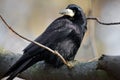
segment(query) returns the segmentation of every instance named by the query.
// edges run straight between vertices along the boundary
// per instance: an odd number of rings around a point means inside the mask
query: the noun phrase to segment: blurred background
[[[59,13],[59,11],[65,8],[69,4],[76,4],[80,6],[84,11],[87,17],[96,17],[105,22],[113,22],[120,21],[120,14],[119,16],[120,8],[119,10],[120,7],[119,2],[120,4],[120,0],[0,0],[0,16],[1,14],[12,28],[20,34],[32,40],[33,40],[38,36],[46,29],[49,24],[57,18],[61,16]],[[83,62],[83,61],[87,61],[93,58],[98,57],[103,54],[116,55],[120,55],[120,25],[112,26],[107,26],[101,25],[93,21],[88,21],[88,26],[87,24],[88,29],[85,36],[81,46],[76,57],[76,59]],[[29,43],[18,37],[6,28],[3,22],[0,19],[0,48],[3,48],[11,51],[17,53],[22,53],[22,51]]]

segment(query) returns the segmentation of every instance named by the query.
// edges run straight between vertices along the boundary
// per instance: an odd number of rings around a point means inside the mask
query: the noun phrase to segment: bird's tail
[[[13,65],[12,64],[12,68],[11,66],[10,69],[2,76],[5,77],[6,77],[12,73],[17,69],[23,64],[24,64],[24,62],[30,59],[30,58],[23,56]]]
[[[24,56],[19,59],[8,71],[3,77],[9,76],[7,79],[7,80],[13,80],[15,76],[16,77],[20,73],[27,69],[28,67],[32,66],[34,64],[39,61],[40,59],[35,57],[32,58],[29,57],[29,58],[24,58]],[[9,75],[10,75],[10,76]]]
[[[40,58],[39,60],[39,56],[35,56],[37,57],[34,57],[28,60],[21,65],[13,71],[7,79],[8,80],[13,80],[14,78],[15,77],[20,73],[27,69],[28,68],[33,65],[37,62],[43,60]]]
[[[15,76],[16,77],[18,74],[19,73],[22,71],[23,71],[24,67],[28,65],[31,60],[32,59],[29,60],[24,63],[19,67],[17,69],[13,71],[7,79],[8,80],[13,80]]]

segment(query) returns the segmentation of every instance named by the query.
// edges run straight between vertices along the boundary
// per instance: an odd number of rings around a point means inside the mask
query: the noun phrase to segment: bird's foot
[[[67,64],[66,64],[69,69],[71,69],[75,66],[74,65],[71,61],[68,61]]]

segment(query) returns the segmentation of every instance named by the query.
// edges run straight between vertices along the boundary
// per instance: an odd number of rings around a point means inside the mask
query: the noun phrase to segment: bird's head
[[[71,4],[67,6],[66,9],[65,9],[61,11],[60,10],[60,14],[65,15],[63,16],[68,16],[75,21],[78,21],[81,25],[85,26],[87,24],[86,17],[82,9],[78,6],[74,4]]]
[[[78,16],[78,15],[82,17],[83,16],[85,16],[83,10],[78,6],[74,4],[71,4],[67,6],[66,9],[63,10],[59,12],[60,14],[72,17]]]

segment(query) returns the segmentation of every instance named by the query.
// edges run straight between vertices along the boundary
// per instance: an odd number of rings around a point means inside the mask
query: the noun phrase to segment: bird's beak
[[[69,9],[65,9],[59,12],[59,13],[63,15],[67,15],[71,17],[72,17],[76,14],[72,11],[74,10]]]

